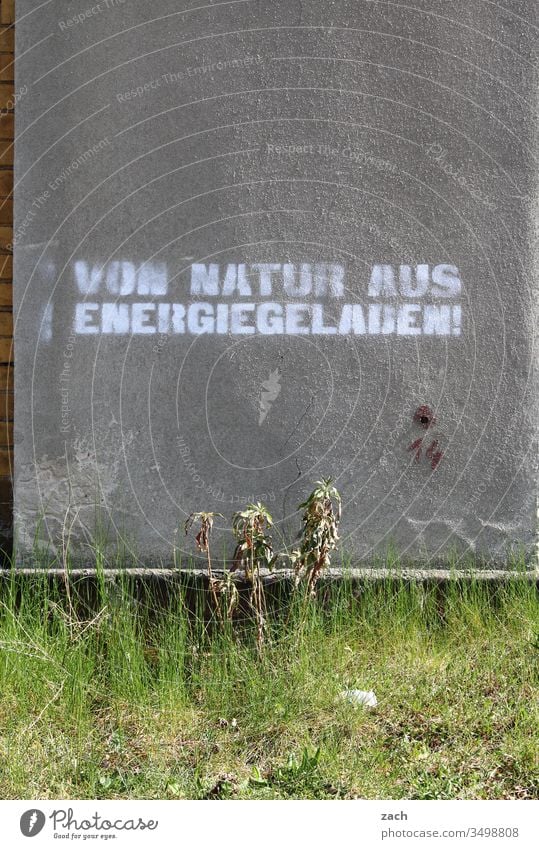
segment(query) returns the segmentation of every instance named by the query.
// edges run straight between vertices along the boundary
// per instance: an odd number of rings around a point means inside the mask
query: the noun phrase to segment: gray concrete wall
[[[489,2],[419,0],[414,4],[360,0],[255,0],[200,4],[166,0],[101,0],[99,4],[18,1],[15,269],[16,447],[15,509],[20,560],[27,560],[35,541],[54,547],[66,535],[83,558],[95,536],[124,537],[143,564],[170,564],[173,545],[192,550],[177,530],[192,510],[212,509],[225,514],[219,546],[232,511],[252,499],[265,501],[287,540],[298,530],[297,506],[320,476],[332,476],[343,496],[342,546],[359,562],[394,545],[402,555],[433,563],[456,551],[504,562],[511,550],[534,554],[537,482],[537,386],[534,371],[537,318],[532,225],[536,194],[536,80],[533,47],[538,15],[533,0],[513,2],[509,11]]]

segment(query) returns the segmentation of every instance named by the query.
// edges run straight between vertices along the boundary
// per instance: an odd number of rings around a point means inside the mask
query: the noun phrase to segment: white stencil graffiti
[[[191,295],[231,297],[235,295],[251,297],[255,294],[264,297],[272,297],[276,277],[280,277],[282,293],[287,297],[306,297],[313,294],[319,298],[329,294],[333,297],[343,297],[345,268],[341,265],[326,263],[301,263],[297,265],[290,263],[266,263],[242,264],[228,263],[222,273],[219,264],[204,264],[196,263],[191,266]]]
[[[397,275],[392,265],[375,265],[372,270],[368,294],[372,297],[394,298],[398,296],[417,299],[429,294],[434,299],[457,298],[461,292],[461,283],[457,267],[449,264],[441,264],[434,267],[431,274],[429,265],[425,264],[415,266],[415,272],[410,265],[400,265]]]
[[[142,296],[157,296],[166,295],[168,288],[168,271],[165,263],[145,263],[137,268],[132,262],[124,261],[114,261],[101,265],[91,265],[84,261],[76,261],[74,268],[75,282],[81,295],[95,295],[104,288],[110,295],[125,296],[136,294]]]
[[[225,335],[342,335],[457,336],[461,334],[462,314],[459,302],[462,286],[458,268],[451,264],[388,265],[379,263],[372,267],[366,287],[365,302],[357,302],[354,295],[360,291],[361,281],[346,278],[345,266],[334,263],[193,263],[190,268],[190,288],[180,303],[162,300],[169,291],[169,272],[166,263],[145,263],[139,266],[129,261],[115,261],[99,265],[80,260],[73,265],[77,291],[87,299],[75,305],[73,332],[79,335],[176,335],[220,334]],[[345,297],[354,302],[343,303]]]
[[[165,303],[155,304],[143,302],[131,304],[110,302],[102,303],[77,303],[74,330],[76,334],[99,334],[134,335],[162,333],[199,335],[206,334],[250,335],[257,333],[263,335],[395,335],[403,336],[430,335],[460,335],[461,306],[408,304],[397,306],[378,303],[365,307],[359,304],[343,304],[336,319],[327,316],[323,304],[292,303],[282,304],[276,302],[256,303],[214,304],[207,302],[196,302],[189,305]]]
[[[262,382],[262,390],[260,398],[259,411],[259,426],[262,425],[271,409],[273,403],[277,398],[281,391],[281,386],[280,381],[281,375],[277,368],[275,371],[270,372],[268,379]]]

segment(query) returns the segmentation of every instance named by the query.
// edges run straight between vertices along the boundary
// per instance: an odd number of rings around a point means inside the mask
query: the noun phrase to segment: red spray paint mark
[[[432,426],[436,422],[436,418],[431,408],[426,405],[422,405],[415,411],[413,419],[415,423],[420,425],[422,428],[427,429]]]
[[[435,470],[443,456],[443,452],[439,448],[439,444],[438,440],[433,440],[431,444],[425,453],[427,458],[431,460],[431,468]]]
[[[409,451],[415,451],[415,461],[419,463],[421,456],[421,447],[423,439],[419,438],[412,443],[408,448]]]
[[[426,431],[436,423],[436,417],[431,408],[426,405],[421,405],[415,412],[413,418],[414,423]],[[440,448],[440,444],[439,439],[433,438],[425,451],[425,457],[429,462],[433,471],[437,468],[443,456],[443,452]],[[426,441],[424,437],[419,437],[408,446],[408,451],[413,451],[415,462],[420,462]]]

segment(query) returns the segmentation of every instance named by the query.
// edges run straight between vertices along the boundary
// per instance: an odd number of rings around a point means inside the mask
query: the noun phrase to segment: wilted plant
[[[293,551],[291,556],[296,576],[296,587],[301,581],[306,581],[306,595],[314,597],[318,581],[323,570],[330,566],[331,554],[336,547],[338,540],[338,530],[341,514],[341,496],[332,483],[331,479],[325,479],[317,482],[315,488],[306,501],[299,505],[299,509],[304,509],[301,547]]]
[[[198,522],[199,530],[195,537],[195,541],[199,551],[206,553],[207,559],[209,589],[214,609],[219,621],[223,624],[224,620],[221,605],[221,598],[226,600],[225,612],[228,619],[231,616],[238,603],[238,594],[235,586],[228,576],[223,579],[216,578],[213,574],[210,547],[210,538],[213,527],[215,516],[223,517],[221,513],[205,512],[197,512],[190,514],[185,523],[185,533],[187,534],[194,523]]]
[[[267,530],[273,526],[272,517],[262,503],[248,504],[245,510],[234,513],[232,520],[232,529],[237,542],[233,560],[233,569],[243,569],[251,587],[250,594],[250,603],[256,619],[257,627],[257,644],[260,651],[265,640],[266,628],[266,607],[264,591],[260,573],[261,567],[272,568],[276,559],[273,552],[273,544]]]
[[[341,498],[330,478],[317,482],[315,488],[306,501],[299,505],[299,509],[303,509],[301,540],[299,547],[290,553],[274,553],[273,544],[269,531],[273,526],[273,518],[261,502],[248,504],[246,508],[232,515],[232,529],[236,542],[231,571],[242,569],[249,585],[249,603],[256,623],[257,645],[260,653],[267,637],[267,609],[261,570],[265,568],[271,570],[279,558],[291,561],[295,572],[295,586],[305,585],[305,598],[315,597],[317,584],[323,571],[330,566],[331,556],[338,543],[338,528],[341,515]],[[199,528],[195,538],[198,549],[206,554],[207,560],[209,589],[213,607],[221,624],[231,616],[239,601],[237,588],[230,574],[221,579],[213,575],[210,548],[210,539],[215,516],[222,515],[210,512],[197,512],[190,515],[185,524],[186,535],[196,521]]]

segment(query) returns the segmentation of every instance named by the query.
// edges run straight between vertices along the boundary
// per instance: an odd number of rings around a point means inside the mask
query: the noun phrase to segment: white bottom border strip
[[[306,846],[310,849],[332,846],[361,847],[445,847],[461,845],[473,847],[530,847],[536,844],[539,801],[322,801],[221,801],[217,802],[120,800],[88,801],[45,800],[41,801],[0,801],[2,832],[1,845],[7,847],[32,846],[36,848],[71,844],[154,847],[198,847],[217,846],[221,849],[264,849],[268,847]]]

